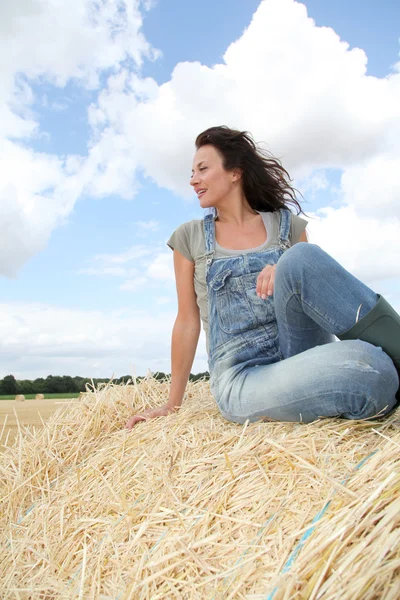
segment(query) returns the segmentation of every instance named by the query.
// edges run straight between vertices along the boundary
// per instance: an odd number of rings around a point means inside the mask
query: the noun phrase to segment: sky
[[[320,245],[400,311],[400,6],[397,0],[381,0],[380,4],[358,0],[339,0],[335,2],[280,0],[204,0],[200,3],[177,0],[18,0],[0,5],[0,378],[12,372],[18,379],[57,375],[108,377],[170,370],[170,339],[177,308],[171,251],[165,243],[180,223],[204,217],[189,183],[196,134],[208,127],[222,124],[248,131],[283,162],[303,196],[310,241]],[[205,339],[202,333],[192,372],[207,371]]]

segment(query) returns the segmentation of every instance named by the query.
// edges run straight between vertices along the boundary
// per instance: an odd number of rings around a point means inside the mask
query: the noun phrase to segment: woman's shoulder
[[[203,219],[195,219],[190,221],[185,222],[178,226],[171,236],[167,243],[168,246],[173,249],[175,248],[179,251],[186,257],[195,262],[199,255],[204,254],[204,242]]]
[[[204,239],[203,219],[195,219],[190,221],[185,222],[178,226],[172,235],[185,238],[189,242],[195,243],[199,240]]]
[[[307,220],[291,212],[290,242],[292,246],[293,245],[299,242],[302,235],[306,229],[308,222]]]
[[[177,230],[180,230],[185,231],[190,233],[194,232],[195,233],[199,231],[203,231],[203,219],[196,219],[185,222],[178,226]]]
[[[276,209],[278,210],[270,211],[258,211],[261,215],[272,220],[279,222],[281,217],[281,209]],[[285,210],[290,213],[291,221],[297,223],[295,222],[305,221],[307,224],[307,221],[301,217],[294,213],[290,211],[291,210],[287,208],[282,210]]]
[[[298,215],[291,212],[291,220],[292,224],[298,225],[303,224],[307,225],[308,223],[308,221],[304,218],[303,217]]]
[[[298,242],[301,234],[305,231],[308,221],[300,216],[289,211],[291,220],[290,225],[290,229],[289,238],[292,245]],[[265,212],[261,213],[265,223],[266,221],[270,227],[272,232],[277,235],[278,234],[281,215],[280,209],[272,212]]]

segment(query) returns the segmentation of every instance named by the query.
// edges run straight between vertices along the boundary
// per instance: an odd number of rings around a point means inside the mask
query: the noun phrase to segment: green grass
[[[44,394],[45,398],[46,399],[69,398],[74,398],[79,397],[79,392],[75,392],[75,393]],[[15,399],[15,395],[0,395],[0,400],[13,400]],[[35,399],[36,395],[37,394],[26,394],[25,397],[26,400],[30,400]]]

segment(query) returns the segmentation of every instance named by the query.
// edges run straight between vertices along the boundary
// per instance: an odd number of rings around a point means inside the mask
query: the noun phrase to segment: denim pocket
[[[241,277],[244,290],[248,301],[251,306],[258,324],[262,326],[272,323],[276,319],[275,314],[274,301],[273,296],[268,296],[264,300],[257,295],[256,288],[258,273],[256,274],[248,274]]]
[[[232,276],[232,271],[228,269],[217,274],[209,284],[215,293],[216,309],[221,329],[226,333],[238,333],[259,327],[274,320],[274,311],[272,298],[265,300],[259,299],[256,293],[256,281],[258,275],[254,274],[243,275],[236,277]]]

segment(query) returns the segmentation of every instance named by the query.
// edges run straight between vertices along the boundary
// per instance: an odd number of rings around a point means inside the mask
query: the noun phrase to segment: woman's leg
[[[285,359],[315,346],[324,344],[334,340],[333,334],[337,336],[349,329],[376,305],[378,297],[373,291],[352,275],[318,246],[307,243],[298,243],[283,254],[277,265],[275,281],[274,299],[281,351]]]
[[[400,377],[400,316],[386,300],[378,295],[347,271],[319,247],[308,243],[300,243],[288,250],[278,262],[276,273],[275,304],[281,350],[285,358],[309,348],[324,343],[324,335],[334,334],[342,340],[362,340],[380,348],[391,358]],[[397,393],[397,400],[400,401],[400,388]]]
[[[285,360],[273,364],[248,367],[234,374],[226,394],[221,389],[218,403],[222,414],[230,420],[242,423],[247,419],[254,421],[265,416],[275,420],[309,422],[321,417],[342,417],[352,419],[364,419],[388,413],[396,403],[395,394],[400,382],[393,361],[381,348],[359,340],[329,343],[338,335],[350,328],[373,309],[378,299],[376,294],[342,267],[319,247],[306,243],[299,243],[287,251],[279,260],[276,272],[274,298],[281,350]]]
[[[342,417],[350,419],[364,419],[387,414],[396,403],[395,396],[398,385],[398,376],[392,361],[381,349],[363,341],[355,340],[326,344],[306,351],[281,361],[268,365],[252,366],[238,372],[233,378],[228,395],[224,393],[224,389],[220,390],[218,404],[222,415],[228,420],[244,424],[245,420],[255,421],[265,417],[280,421],[310,422],[320,417]]]

